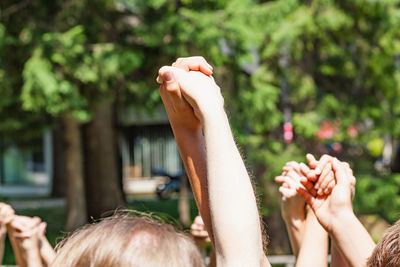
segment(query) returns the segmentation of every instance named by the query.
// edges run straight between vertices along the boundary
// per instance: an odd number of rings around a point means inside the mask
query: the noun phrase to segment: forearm
[[[332,240],[331,247],[331,267],[349,267],[343,256],[340,252],[335,242],[335,241]]]
[[[26,265],[20,265],[18,266],[35,267],[41,267],[43,266],[41,256],[40,258],[40,253],[38,248],[34,248],[36,249],[29,249],[25,250],[22,254],[24,259],[24,264]]]
[[[0,265],[2,264],[4,255],[5,243],[6,236],[6,232],[2,232],[1,234],[0,232]]]
[[[13,234],[13,230],[11,226],[7,225],[7,230],[11,244],[13,249],[14,255],[16,262],[19,267],[42,267],[42,262],[40,257],[39,250],[38,246],[30,246],[30,248],[25,248],[22,242],[25,242],[17,239]]]
[[[328,266],[327,258],[328,254],[328,234],[325,230],[319,223],[314,214],[312,210],[310,210],[307,215],[306,220],[304,234],[296,264],[297,267],[318,266]]]
[[[46,266],[50,266],[51,263],[54,259],[56,254],[53,248],[45,236],[44,236],[40,238],[40,255],[42,259],[43,264]]]
[[[20,250],[18,246],[17,240],[13,236],[13,230],[10,225],[7,225],[7,230],[9,238],[14,254],[15,259],[18,266],[25,266],[24,263],[23,257]]]
[[[10,238],[15,258],[17,265],[21,267],[41,267],[42,263],[39,251],[38,249],[25,249],[21,248],[17,241],[13,238]]]
[[[216,261],[216,256],[214,247],[212,245],[210,253],[210,263],[209,261],[208,267],[215,267],[217,266]]]
[[[189,179],[194,195],[198,209],[206,227],[208,233],[211,240],[213,240],[213,232],[209,207],[209,202],[207,180],[207,171],[206,154],[203,135],[201,129],[195,130],[191,130],[183,129],[171,123],[171,124],[179,150],[182,159],[189,178]]]
[[[206,117],[203,121],[207,157],[208,175],[208,188],[210,200],[210,208],[217,254],[217,266],[220,261],[219,256],[239,264],[245,262],[250,263],[260,264],[262,252],[262,241],[259,217],[255,196],[249,176],[233,138],[227,117],[224,111],[219,111]],[[246,233],[246,237],[234,242],[236,238],[232,238],[233,233]]]
[[[305,227],[305,220],[298,220],[284,219],[285,224],[292,250],[294,255],[297,257],[300,249],[301,244],[303,239]]]
[[[344,258],[347,263],[351,266],[359,267],[360,266],[366,266],[367,259],[371,254],[376,245],[369,234],[357,218],[353,212],[349,211],[347,212],[343,212],[339,215],[334,217],[334,221],[332,229],[330,234],[332,239],[335,243],[340,253]]]

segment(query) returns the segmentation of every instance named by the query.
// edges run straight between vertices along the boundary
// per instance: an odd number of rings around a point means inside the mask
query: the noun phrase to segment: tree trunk
[[[180,178],[180,190],[178,204],[179,219],[181,224],[185,227],[189,227],[190,225],[190,214],[189,195],[188,180],[186,176],[187,175],[183,173]]]
[[[54,128],[53,133],[53,176],[51,196],[57,198],[66,197],[66,176],[65,159],[63,141],[63,132],[61,128],[62,127],[61,123],[57,123],[57,126]]]
[[[75,118],[67,116],[67,117],[62,118],[63,133],[65,157],[66,182],[67,214],[66,230],[69,231],[73,230],[81,226],[87,222],[86,210],[85,191],[83,175],[82,149],[80,127],[79,123]]]
[[[123,206],[122,192],[119,183],[117,159],[116,139],[114,137],[114,122],[112,102],[104,102],[96,107],[94,111],[94,117],[92,121],[85,126],[85,150],[86,194],[88,216],[99,218],[105,212],[110,211]]]

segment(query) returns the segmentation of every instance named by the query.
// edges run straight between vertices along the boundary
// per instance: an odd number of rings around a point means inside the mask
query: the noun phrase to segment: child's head
[[[192,239],[182,232],[178,231],[171,225],[153,220],[148,217],[137,217],[125,213],[106,218],[95,224],[89,224],[76,231],[70,236],[56,246],[57,256],[51,266],[100,266],[104,267],[121,266],[204,266],[202,259],[199,252]]]
[[[378,266],[391,267],[395,267],[400,266],[400,220],[399,220],[385,232],[383,236],[375,248],[372,254],[368,260],[367,266],[372,267]]]

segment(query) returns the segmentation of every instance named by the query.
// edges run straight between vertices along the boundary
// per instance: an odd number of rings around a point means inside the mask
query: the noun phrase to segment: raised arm
[[[180,90],[178,82],[173,72],[160,72],[157,80],[161,85],[159,91],[169,118],[169,119],[181,157],[188,175],[194,195],[200,214],[204,221],[211,240],[213,240],[213,230],[211,226],[211,217],[209,209],[209,202],[207,180],[207,175],[206,154],[203,134],[199,118],[194,114],[194,110],[184,98]],[[197,57],[178,59],[173,65],[186,71],[191,70],[201,70],[211,74],[212,70],[208,65],[203,58]]]
[[[229,266],[242,266],[245,264],[251,266],[260,266],[263,252],[259,216],[254,193],[249,177],[232,135],[229,124],[228,119],[221,103],[218,105],[204,108],[202,115],[203,117],[204,132],[207,155],[208,171],[208,180],[211,216],[213,224],[217,255],[217,263]],[[246,233],[246,237],[238,239],[231,233]],[[218,91],[217,87],[211,90]]]
[[[307,213],[304,234],[299,253],[297,258],[296,267],[306,267],[311,266],[328,267],[328,248],[329,250],[328,239],[329,239],[328,234],[324,229],[319,223],[315,216],[313,211],[310,208]]]
[[[24,216],[15,216],[12,222],[7,225],[7,229],[16,259],[18,266],[23,267],[36,267],[43,266],[42,261],[40,254],[38,234],[37,234],[39,229],[38,227],[41,221],[39,218],[35,217],[31,218]]]
[[[349,267],[344,257],[341,253],[337,246],[335,241],[333,240],[332,239],[331,246],[331,267]]]
[[[334,187],[331,194],[315,197],[301,188],[298,188],[299,193],[301,193],[313,210],[317,218],[320,223],[330,235],[340,253],[350,266],[366,266],[367,259],[371,254],[375,246],[375,244],[369,234],[354,214],[352,207],[352,193],[355,183],[355,179],[347,163],[339,162],[335,157],[331,161],[332,171],[333,169],[337,183]]]
[[[196,116],[200,119],[204,134],[204,141],[206,149],[207,169],[207,178],[212,228],[214,232],[214,242],[217,258],[217,265],[226,266],[260,266],[267,263],[263,253],[260,223],[254,192],[249,177],[233,138],[227,117],[223,107],[223,100],[219,88],[215,83],[213,78],[197,72],[187,72],[171,67],[163,67],[160,71],[160,75],[164,76],[166,72],[172,72],[177,79],[183,96],[191,106]],[[241,235],[232,235],[232,233],[241,233]]]
[[[301,185],[300,180],[301,175],[300,168],[300,164],[296,162],[289,162],[283,167],[283,171],[282,175],[275,177],[275,181],[282,184],[279,189],[281,196],[281,215],[286,227],[288,234],[293,254],[297,257],[302,243],[304,234],[306,217],[305,214],[306,203],[302,196],[297,193],[296,188]]]
[[[0,264],[3,262],[3,258],[4,254],[5,244],[6,234],[7,232],[5,224],[0,223]]]
[[[47,239],[45,234],[47,226],[47,223],[43,222],[38,226],[38,233],[39,245],[40,255],[44,266],[50,266],[56,255],[56,254],[52,246]]]
[[[311,154],[307,154],[306,159],[307,157],[308,164],[311,169],[308,173],[308,177],[313,181],[315,181],[314,190],[315,194],[312,195],[316,196],[319,191],[320,196],[322,192],[326,195],[329,195],[334,187],[336,183],[336,179],[334,178],[334,174],[331,167],[332,162],[333,158],[328,155],[324,155],[318,160]],[[336,244],[334,240],[332,240],[331,245],[331,267],[349,267],[343,256],[338,249]],[[354,196],[354,193],[351,194]]]
[[[11,206],[5,203],[0,202],[0,266],[3,260],[5,246],[5,242],[7,231],[7,224],[8,224],[13,220],[14,216],[14,211],[11,207]]]
[[[281,208],[282,216],[285,222],[291,243],[293,252],[297,258],[297,262],[296,266],[300,267],[313,266],[327,266],[328,244],[328,234],[318,222],[310,208],[306,208],[305,200],[296,191],[296,187],[302,187],[301,180],[305,180],[307,175],[310,170],[305,164],[291,161],[287,163],[283,168],[283,174],[275,178],[276,181],[283,184],[279,189],[282,196]]]

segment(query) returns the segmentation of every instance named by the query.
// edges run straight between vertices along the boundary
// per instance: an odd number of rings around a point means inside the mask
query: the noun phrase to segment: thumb
[[[307,161],[310,167],[312,168],[316,168],[318,162],[317,161],[313,154],[308,153],[306,156]]]
[[[310,207],[314,210],[315,197],[314,197],[307,191],[303,188],[301,187],[297,187],[296,190],[305,200]]]
[[[178,82],[175,77],[175,75],[172,68],[166,67],[164,67],[159,70],[159,77],[160,77],[165,88],[168,92],[169,93],[178,96],[179,98],[181,97],[181,93],[180,88]]]

